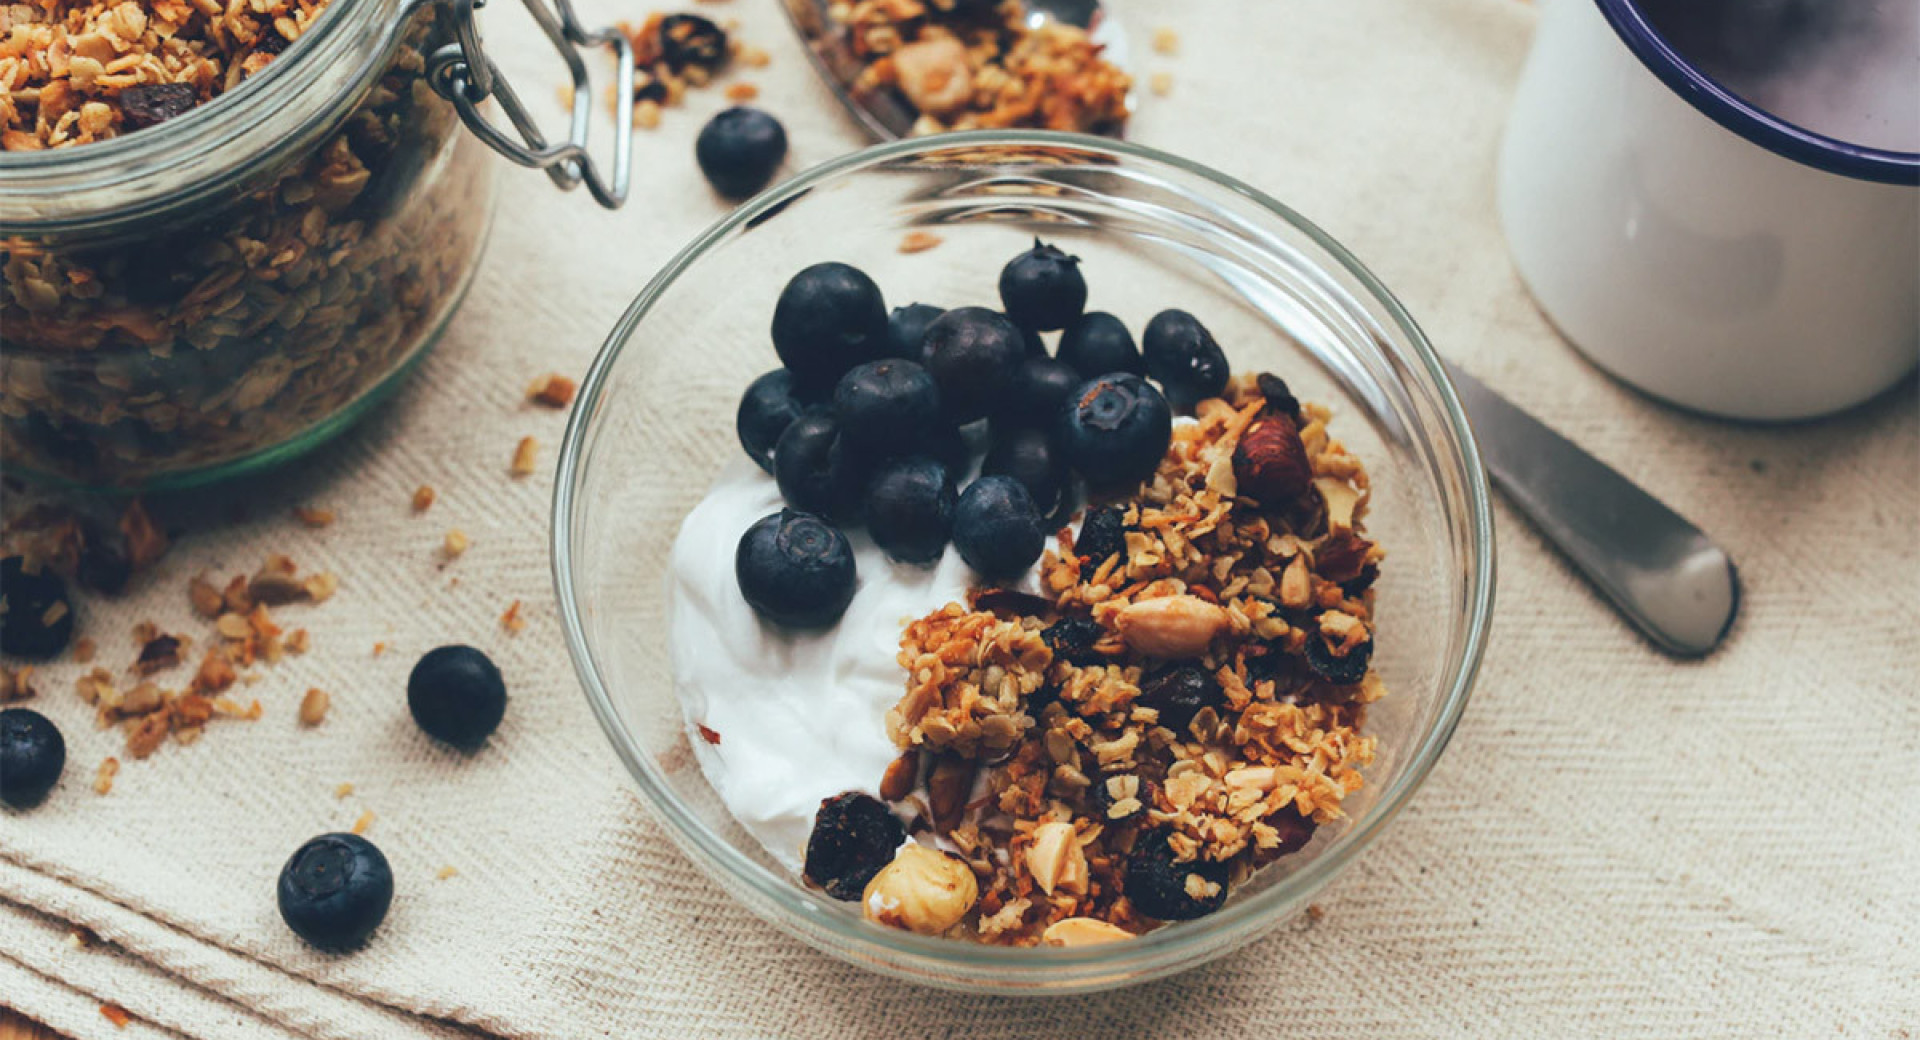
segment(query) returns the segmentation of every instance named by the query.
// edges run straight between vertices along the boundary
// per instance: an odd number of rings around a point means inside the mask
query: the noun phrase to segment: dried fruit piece
[[[1349,685],[1360,682],[1365,678],[1373,649],[1373,641],[1369,639],[1354,646],[1342,656],[1336,655],[1323,634],[1313,634],[1307,639],[1305,657],[1308,666],[1323,679],[1337,685]]]
[[[137,84],[123,88],[118,97],[121,110],[131,130],[147,128],[191,110],[199,102],[196,87],[187,83],[157,83],[153,84]]]
[[[893,858],[894,851],[907,839],[904,825],[881,802],[861,792],[847,792],[822,801],[805,851],[804,878],[837,900],[850,901],[861,898],[864,889]]]
[[[1158,714],[1159,724],[1183,735],[1199,711],[1211,707],[1217,709],[1225,706],[1226,700],[1223,690],[1212,674],[1200,667],[1188,665],[1165,671],[1143,682],[1141,695],[1135,703],[1139,706],[1154,709]]]
[[[1138,836],[1127,861],[1123,890],[1137,912],[1164,921],[1193,919],[1212,913],[1224,904],[1227,894],[1228,870],[1224,864],[1195,861],[1179,862],[1169,841],[1170,831],[1157,829]]]
[[[1105,630],[1088,616],[1072,615],[1061,619],[1042,631],[1041,638],[1057,658],[1079,667],[1086,667],[1105,663],[1105,658],[1094,649],[1095,644],[1105,635]]]
[[[1088,579],[1112,556],[1125,554],[1125,509],[1116,505],[1108,505],[1089,510],[1074,543],[1074,552],[1082,559],[1081,576],[1083,580]]]
[[[914,844],[905,846],[867,885],[862,894],[864,916],[877,923],[926,935],[938,935],[957,925],[978,900],[978,884],[970,867],[956,856]]]

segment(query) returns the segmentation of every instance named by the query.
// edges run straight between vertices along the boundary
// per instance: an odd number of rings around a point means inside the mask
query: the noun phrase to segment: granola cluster
[[[273,0],[222,5],[211,0],[35,0],[0,6],[0,145],[0,150],[38,150],[90,143],[154,125],[216,97],[262,69],[305,32],[326,7],[328,0]]]
[[[106,232],[0,235],[0,455],[10,466],[87,485],[133,486],[235,462],[319,429],[384,382],[436,335],[476,265],[490,200],[490,157],[425,80],[425,54],[448,37],[430,6],[413,15],[389,64],[336,132],[260,171],[240,194],[221,193],[164,222],[118,223]],[[209,100],[290,42],[321,12],[320,3],[286,0],[222,5],[171,0],[89,4],[43,2],[0,7],[0,102],[9,148],[74,144],[126,132],[173,103],[151,92],[194,88],[195,103]]]
[[[1325,408],[1295,403],[1277,379],[1237,380],[1224,397],[1199,403],[1195,422],[1179,426],[1158,471],[1130,497],[1092,509],[1078,535],[1064,529],[1041,563],[1042,597],[985,592],[907,625],[899,661],[909,671],[908,690],[886,722],[903,755],[882,784],[882,795],[912,808],[915,829],[958,851],[977,881],[977,901],[953,934],[1003,945],[1070,944],[1126,938],[1190,908],[1209,913],[1235,885],[1261,866],[1308,843],[1316,826],[1336,821],[1374,756],[1375,740],[1362,734],[1367,705],[1385,693],[1372,669],[1373,581],[1384,553],[1361,529],[1369,492],[1366,471],[1327,429]],[[1293,492],[1256,500],[1245,483]],[[1278,424],[1284,440],[1258,436],[1267,423]],[[1291,466],[1298,479],[1273,482]]]
[[[828,15],[846,31],[851,52],[866,64],[852,86],[858,92],[898,91],[920,115],[912,130],[916,135],[955,130],[1021,127],[1101,133],[1116,131],[1128,116],[1129,75],[1103,58],[1102,49],[1080,28],[1050,20],[1036,28],[1028,26],[1023,5],[1014,0],[854,0],[831,5]]]

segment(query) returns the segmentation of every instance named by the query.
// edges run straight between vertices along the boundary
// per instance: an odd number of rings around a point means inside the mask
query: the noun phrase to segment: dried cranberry
[[[158,84],[139,84],[124,88],[119,95],[120,106],[130,128],[142,129],[186,113],[198,103],[197,88],[185,83],[162,83]]]
[[[860,900],[866,885],[892,860],[894,853],[907,837],[902,822],[880,801],[861,792],[848,792],[823,800],[805,851],[804,877],[838,901]]]
[[[1160,724],[1177,732],[1184,732],[1200,710],[1211,707],[1217,709],[1225,704],[1224,692],[1213,676],[1200,667],[1188,665],[1162,672],[1145,681],[1136,705],[1157,710]]]
[[[716,70],[726,62],[729,53],[727,33],[708,18],[690,14],[675,14],[664,17],[658,29],[663,59],[676,71],[689,67],[698,67],[710,72]]]
[[[1106,659],[1093,648],[1104,635],[1104,629],[1089,617],[1076,615],[1063,618],[1042,631],[1042,639],[1057,657],[1077,666],[1083,667],[1104,664]]]
[[[1124,508],[1114,505],[1090,509],[1075,540],[1074,552],[1083,559],[1081,578],[1088,579],[1109,557],[1125,552],[1125,536]]]

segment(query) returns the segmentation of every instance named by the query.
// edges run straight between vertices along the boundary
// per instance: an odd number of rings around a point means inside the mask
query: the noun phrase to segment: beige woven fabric
[[[514,441],[536,435],[548,468],[563,418],[519,402],[527,380],[548,369],[578,374],[635,290],[682,242],[722,212],[690,161],[693,132],[724,100],[708,90],[640,140],[633,203],[614,217],[502,163],[503,198],[485,270],[443,346],[391,408],[314,459],[264,481],[161,507],[192,530],[127,602],[85,605],[106,663],[125,663],[131,623],[148,616],[195,632],[181,590],[188,575],[248,571],[270,550],[341,574],[333,602],[282,614],[313,631],[315,651],[266,674],[261,721],[216,723],[200,743],[127,764],[109,797],[87,790],[94,765],[121,741],[90,726],[67,663],[48,669],[40,705],[69,735],[69,774],[38,812],[0,816],[0,1001],[84,1039],[166,1037],[852,1037],[1052,1035],[1406,1037],[1907,1036],[1920,1013],[1920,582],[1920,419],[1912,384],[1841,419],[1784,429],[1732,425],[1675,414],[1604,379],[1560,343],[1517,284],[1492,213],[1492,174],[1499,128],[1534,17],[1518,0],[1276,0],[1159,5],[1121,2],[1144,70],[1174,73],[1170,97],[1145,96],[1134,137],[1237,174],[1318,220],[1394,287],[1441,348],[1716,532],[1741,563],[1746,611],[1727,648],[1704,663],[1675,664],[1646,647],[1503,506],[1495,635],[1473,703],[1445,759],[1394,829],[1322,897],[1323,918],[1297,920],[1220,964],[1127,992],[1059,1001],[976,999],[889,983],[808,950],[742,911],[668,845],[607,748],[573,680],[552,608],[545,541],[550,477],[507,478]],[[374,944],[346,958],[308,951],[277,920],[272,883],[289,851],[313,833],[348,827],[365,808],[398,876],[399,898]],[[456,639],[493,652],[513,690],[506,724],[471,759],[429,745],[406,718],[403,680],[420,651]],[[745,73],[789,129],[796,168],[857,146],[861,139],[811,77],[772,0],[701,9],[738,18],[774,64]],[[543,105],[558,68],[518,13],[496,4],[488,44]],[[308,685],[332,691],[334,712],[316,732],[295,725],[294,706]],[[298,502],[337,508],[338,525],[309,532],[285,518]],[[473,536],[468,555],[443,569],[434,551],[451,525]],[[1178,57],[1150,56],[1144,37],[1162,20],[1182,33]],[[526,603],[527,630],[510,637],[496,619],[512,599]],[[123,1033],[93,1011],[108,999],[142,1020]],[[425,518],[410,515],[408,494],[426,482],[441,496]],[[593,19],[645,14],[600,0],[582,5]],[[76,922],[103,939],[82,951],[64,941]]]

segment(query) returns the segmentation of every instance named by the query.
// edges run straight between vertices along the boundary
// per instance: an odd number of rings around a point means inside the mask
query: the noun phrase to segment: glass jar
[[[545,167],[563,187],[586,181],[609,207],[624,197],[624,133],[612,186],[603,184],[582,149],[591,90],[577,89],[573,140],[549,149],[479,49],[470,0],[335,0],[307,32],[259,72],[213,101],[153,127],[99,142],[43,151],[0,152],[0,461],[7,472],[90,488],[151,489],[192,485],[251,471],[307,451],[366,412],[418,362],[454,313],[478,265],[495,198],[489,144],[524,165]],[[570,44],[613,44],[624,79],[632,66],[624,37],[582,31],[563,5],[560,19],[528,0],[584,88],[584,65]],[[530,149],[494,130],[477,107],[490,94],[499,100]]]

